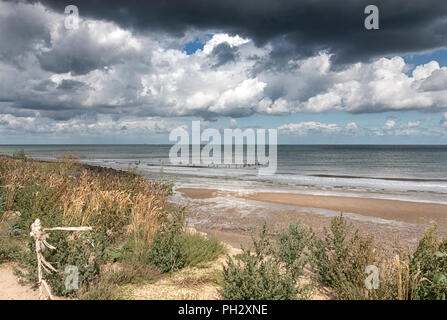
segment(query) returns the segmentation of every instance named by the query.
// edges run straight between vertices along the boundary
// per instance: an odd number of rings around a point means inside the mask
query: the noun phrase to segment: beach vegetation
[[[422,275],[422,281],[418,278],[413,279],[411,284],[415,289],[413,295],[414,299],[443,300],[447,300],[447,239],[440,241],[436,226],[428,230],[422,239],[420,239],[418,246],[412,256],[409,265],[409,273],[413,275],[418,274]]]
[[[3,237],[0,236],[0,264],[3,263],[7,262],[14,261],[20,253],[21,249],[20,245],[17,242],[13,241],[9,241]]]
[[[222,296],[226,299],[245,300],[253,299],[268,300],[284,300],[305,299],[309,297],[310,291],[310,285],[301,283],[298,278],[304,273],[304,267],[307,261],[305,250],[308,237],[306,230],[297,225],[289,226],[288,230],[282,232],[278,235],[270,235],[265,224],[258,240],[253,238],[253,249],[244,248],[242,253],[235,257],[227,256],[227,261],[223,268]]]
[[[148,256],[148,261],[159,268],[163,272],[167,272],[179,270],[187,266],[194,267],[204,266],[208,262],[216,260],[221,255],[225,253],[225,248],[222,243],[213,237],[206,237],[200,234],[194,234],[182,232],[184,226],[183,217],[183,211],[178,211],[177,213],[166,218],[161,224],[150,246]]]
[[[442,254],[447,250],[447,240],[440,241],[436,227],[429,229],[419,243],[416,249],[403,251],[400,247],[394,246],[386,250],[375,242],[373,237],[361,235],[346,219],[341,216],[333,218],[329,229],[325,229],[323,238],[314,236],[311,247],[312,255],[312,264],[317,278],[322,284],[331,288],[338,299],[410,300],[425,299],[435,300],[446,299],[447,290],[447,255]],[[377,267],[377,288],[366,287],[365,281],[368,275],[368,266]]]
[[[169,204],[167,200],[172,191],[171,186],[159,181],[151,181],[133,173],[81,164],[77,155],[66,154],[59,157],[57,161],[45,162],[34,160],[26,161],[21,157],[0,156],[0,199],[1,211],[0,221],[5,217],[7,212],[20,212],[10,229],[14,234],[14,239],[23,244],[21,250],[11,245],[13,237],[9,234],[0,242],[0,258],[2,262],[12,260],[18,262],[23,268],[17,273],[34,285],[37,281],[37,265],[34,240],[29,235],[30,226],[36,218],[40,219],[44,227],[93,226],[93,231],[81,232],[51,231],[47,240],[56,250],[45,249],[43,255],[59,272],[45,273],[45,279],[50,284],[53,294],[74,297],[114,297],[110,290],[118,287],[120,283],[133,281],[152,274],[149,270],[157,270],[158,275],[161,271],[175,270],[189,264],[198,264],[219,254],[220,247],[212,240],[202,240],[183,238],[182,210]],[[64,269],[68,266],[75,266],[78,271],[80,290],[66,289]],[[101,267],[109,264],[117,264],[129,266],[114,274],[101,274]],[[173,260],[163,261],[165,249],[173,255]],[[198,244],[194,250],[186,250],[182,243]],[[152,245],[154,241],[162,245],[159,250]],[[197,248],[207,249],[201,251]]]
[[[332,219],[329,230],[325,227],[322,238],[314,236],[311,247],[312,253],[312,264],[315,268],[315,273],[318,279],[325,285],[333,289],[339,298],[346,299],[358,299],[365,298],[364,291],[365,270],[368,265],[373,265],[377,264],[377,257],[375,248],[372,237],[366,237],[359,234],[358,230],[353,230],[353,228],[342,215]]]

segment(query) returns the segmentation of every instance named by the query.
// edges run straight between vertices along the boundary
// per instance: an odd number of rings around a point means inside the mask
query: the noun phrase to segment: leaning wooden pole
[[[40,219],[37,218],[31,226],[30,236],[34,238],[35,242],[35,249],[37,257],[38,278],[39,292],[39,299],[43,299],[43,290],[44,288],[49,299],[52,300],[55,298],[52,295],[50,287],[43,277],[43,270],[48,273],[59,272],[47,261],[45,259],[42,253],[46,246],[51,250],[56,250],[56,247],[53,246],[46,241],[49,235],[44,231],[53,231],[57,230],[70,231],[87,231],[93,229],[90,227],[64,227],[46,228],[42,228],[41,224]]]

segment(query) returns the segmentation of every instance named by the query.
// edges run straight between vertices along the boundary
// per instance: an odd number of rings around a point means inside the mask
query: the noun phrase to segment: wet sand
[[[225,191],[226,194],[245,199],[273,203],[305,207],[318,208],[350,213],[355,213],[368,216],[391,220],[402,221],[412,223],[417,223],[427,219],[443,223],[447,223],[447,205],[442,204],[382,199],[333,196],[310,195],[286,193],[266,193],[242,194],[235,192],[229,192]],[[209,198],[223,192],[213,189],[205,189],[181,188],[177,190],[190,198],[200,199]]]
[[[247,235],[257,234],[265,221],[271,227],[276,228],[295,222],[301,222],[317,231],[322,231],[323,227],[327,227],[332,217],[341,212],[359,229],[365,233],[373,235],[379,240],[386,242],[399,242],[406,244],[415,245],[420,238],[428,228],[436,224],[442,236],[447,236],[447,205],[431,203],[381,199],[297,194],[291,193],[242,193],[212,189],[180,188],[176,190],[188,201],[197,228],[209,233],[216,233],[218,237],[234,243],[238,242],[247,243]],[[253,204],[260,204],[260,208],[250,209],[240,205],[232,207],[234,199],[253,207]],[[321,209],[333,212],[333,216],[318,214],[311,210]],[[222,208],[222,203],[228,203],[227,207]]]
[[[275,193],[257,193],[252,195],[244,196],[245,199],[275,203],[317,208],[353,213],[385,219],[401,221],[412,223],[417,223],[423,220],[428,219],[440,222],[446,222],[447,216],[447,205],[431,203],[425,203],[395,200],[351,197],[326,196],[297,194]]]

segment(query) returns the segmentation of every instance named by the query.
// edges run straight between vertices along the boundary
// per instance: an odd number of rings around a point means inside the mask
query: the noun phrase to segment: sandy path
[[[13,272],[13,265],[9,263],[0,264],[0,300],[38,300],[38,291],[32,289],[28,286],[23,285],[19,284],[18,279]]]

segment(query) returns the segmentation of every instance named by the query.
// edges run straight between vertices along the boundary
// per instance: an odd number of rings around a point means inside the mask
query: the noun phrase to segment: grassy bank
[[[80,298],[110,299],[119,297],[119,287],[123,284],[155,280],[170,272],[216,259],[225,250],[218,241],[183,232],[183,210],[169,205],[167,199],[171,192],[170,185],[157,181],[150,181],[130,172],[82,165],[72,155],[65,155],[59,161],[45,162],[28,159],[19,152],[12,157],[0,155],[0,218],[1,224],[0,247],[0,262],[16,261],[28,271],[19,274],[31,284],[37,283],[35,244],[29,235],[31,223],[38,217],[44,227],[92,226],[94,230],[87,232],[52,231],[47,241],[58,250],[45,250],[43,254],[46,260],[61,272],[44,275],[56,295]],[[79,272],[79,290],[67,290],[64,281],[68,275],[63,273],[67,266],[76,266]]]
[[[199,290],[207,283],[219,288],[217,298],[234,299],[307,299],[314,296],[321,287],[327,292],[326,298],[347,299],[447,299],[447,241],[439,238],[435,227],[427,231],[415,250],[378,246],[373,238],[364,236],[356,230],[341,216],[333,219],[321,237],[303,225],[293,224],[278,232],[271,232],[265,227],[262,233],[255,238],[251,247],[227,256],[226,261],[221,261],[226,249],[217,239],[186,231],[184,224],[184,210],[170,205],[167,200],[171,192],[171,186],[160,181],[150,181],[131,172],[81,165],[74,156],[67,155],[55,162],[44,162],[27,159],[23,153],[17,153],[14,157],[0,156],[0,262],[15,261],[22,267],[18,274],[32,285],[37,283],[35,244],[29,236],[30,225],[38,217],[44,227],[73,226],[92,226],[94,230],[86,232],[53,231],[47,240],[58,250],[45,250],[43,254],[61,273],[45,274],[54,294],[83,299],[111,299],[132,298],[122,290],[129,286],[149,288],[150,294],[139,291],[138,297],[178,297],[171,292],[182,288],[193,287]],[[68,290],[64,284],[67,274],[63,273],[67,266],[76,266],[79,272],[79,290]],[[164,296],[154,295],[154,291],[163,292]]]

